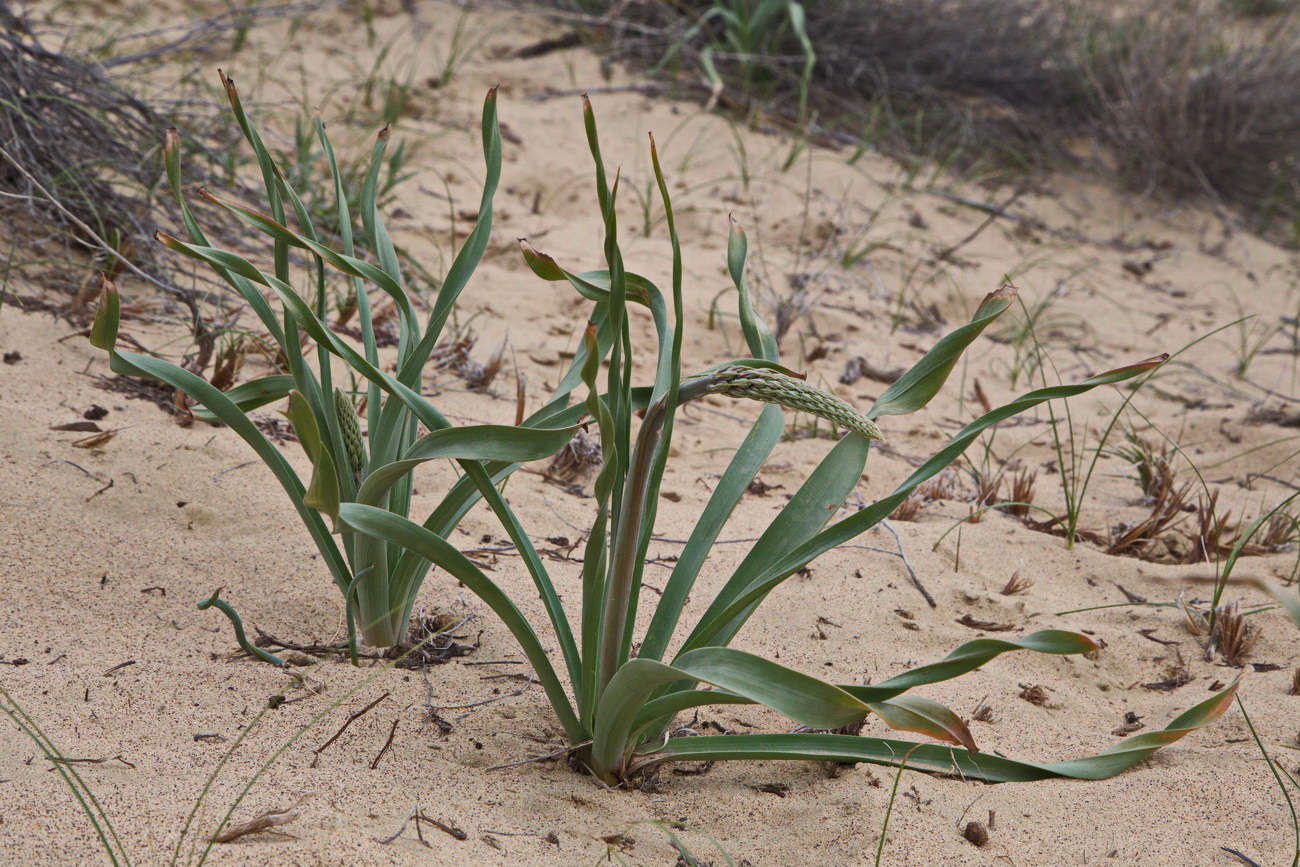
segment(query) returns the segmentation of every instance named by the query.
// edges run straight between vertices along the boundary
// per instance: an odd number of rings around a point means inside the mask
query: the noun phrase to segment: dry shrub
[[[1300,146],[1300,17],[1289,15],[1248,31],[1225,28],[1222,16],[1211,9],[1195,10],[1155,3],[1141,14],[1099,23],[1085,61],[1096,121],[1095,131],[1109,147],[1123,176],[1137,188],[1158,188],[1174,193],[1203,192],[1232,205],[1269,210],[1262,217],[1294,212],[1300,197],[1297,157]]]
[[[550,461],[544,473],[546,479],[566,487],[578,487],[602,464],[602,453],[599,438],[580,430]]]
[[[1046,4],[1035,0],[846,0],[802,3],[814,60],[804,101],[806,52],[784,13],[756,20],[761,5],[702,0],[627,4],[604,0],[565,0],[571,10],[612,12],[592,19],[617,51],[659,71],[689,69],[681,83],[705,82],[716,68],[722,79],[709,98],[746,111],[758,107],[802,121],[810,104],[835,136],[900,153],[918,151],[962,166],[987,157],[1015,165],[1082,162],[1139,190],[1202,194],[1246,211],[1261,227],[1294,218],[1300,207],[1300,111],[1300,6],[1267,0],[1269,17],[1253,22],[1214,2],[1159,0],[1127,5],[1088,0]],[[731,25],[736,8],[746,8],[754,20]]]
[[[45,44],[34,21],[0,2],[0,186],[0,219],[30,248],[40,250],[40,287],[51,287],[72,298],[67,305],[74,314],[99,293],[99,281],[83,267],[88,259],[100,271],[116,277],[127,261],[160,290],[183,304],[186,320],[201,321],[196,292],[171,272],[177,267],[157,254],[152,238],[155,226],[179,224],[179,215],[159,182],[159,158],[149,150],[162,142],[168,128],[181,120],[143,101],[108,77],[101,65]],[[36,301],[62,308],[65,302]]]

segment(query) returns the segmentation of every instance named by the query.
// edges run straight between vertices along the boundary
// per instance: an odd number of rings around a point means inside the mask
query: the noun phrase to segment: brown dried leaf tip
[[[1294,674],[1292,683],[1289,694],[1295,696],[1300,696],[1300,666],[1298,666]]]

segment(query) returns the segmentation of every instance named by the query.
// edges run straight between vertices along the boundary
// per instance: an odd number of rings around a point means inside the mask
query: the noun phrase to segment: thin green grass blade
[[[93,792],[55,744],[4,687],[0,685],[0,696],[4,701],[0,709],[37,747],[60,775],[91,823],[110,863],[130,865],[129,854],[122,844],[111,821]]]

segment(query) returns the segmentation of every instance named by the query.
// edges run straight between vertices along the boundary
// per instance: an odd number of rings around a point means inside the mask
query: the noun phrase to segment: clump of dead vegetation
[[[1300,208],[1300,116],[1292,108],[1300,98],[1300,9],[1279,7],[1259,20],[1235,16],[1220,3],[1159,0],[1123,7],[1086,0],[1053,5],[1021,0],[847,0],[835,3],[728,3],[721,0],[684,0],[670,4],[619,4],[569,0],[570,16],[622,55],[708,93],[709,105],[720,104],[754,115],[762,111],[825,137],[903,156],[919,151],[957,166],[994,163],[1024,166],[1085,163],[1143,193],[1201,194],[1218,206],[1236,206],[1257,227],[1279,228],[1294,243],[1294,230],[1285,226]]]
[[[21,239],[23,248],[42,251],[37,267],[42,287],[54,288],[60,299],[29,297],[23,301],[80,314],[100,290],[96,272],[114,277],[127,270],[180,304],[190,318],[202,319],[196,293],[178,279],[174,270],[163,263],[151,238],[155,226],[177,215],[157,191],[160,172],[157,152],[167,128],[178,122],[113,81],[100,65],[45,45],[30,20],[6,5],[0,5],[0,194],[0,213],[14,234],[10,253]],[[10,260],[6,265],[20,276],[30,265]]]

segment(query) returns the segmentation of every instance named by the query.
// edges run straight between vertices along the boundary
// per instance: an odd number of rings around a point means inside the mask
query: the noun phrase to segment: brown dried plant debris
[[[221,833],[211,838],[213,843],[229,843],[246,836],[263,833],[268,833],[288,837],[293,836],[275,829],[281,826],[291,823],[299,818],[298,814],[290,809],[273,809],[262,813],[246,822],[228,827]]]
[[[971,502],[969,523],[979,523],[982,519],[986,510],[998,502],[1004,474],[1001,470],[994,474],[985,473],[972,467],[971,472],[975,485],[975,491]]]
[[[1215,648],[1229,665],[1239,666],[1253,648],[1259,637],[1259,631],[1240,611],[1239,602],[1232,602],[1220,606],[1216,609],[1210,647]]]
[[[580,492],[582,483],[602,464],[602,453],[599,438],[580,430],[551,460],[543,472],[543,477],[548,481]]]
[[[478,341],[477,335],[467,328],[455,329],[450,337],[438,342],[430,356],[430,363],[435,370],[449,371],[460,377],[472,391],[488,391],[503,369],[508,343],[504,340],[495,352],[484,362],[480,363],[472,357],[472,352]]]
[[[1012,477],[1012,483],[1010,501],[1002,507],[1002,511],[1011,516],[1021,520],[1028,518],[1034,501],[1034,489],[1037,473],[1028,469],[1022,469]]]
[[[1027,577],[1023,577],[1020,570],[1015,570],[1006,583],[1000,591],[1001,595],[1007,596],[1024,594],[1033,586],[1035,582]]]
[[[1123,722],[1111,732],[1117,736],[1127,736],[1145,727],[1141,716],[1131,710],[1125,713]]]
[[[1300,696],[1300,666],[1298,666],[1295,671],[1290,689],[1288,694],[1294,696]]]
[[[968,613],[954,621],[960,624],[976,630],[994,632],[1003,632],[1015,630],[1017,628],[1015,624],[980,620]]]
[[[1049,694],[1050,688],[1037,684],[1020,683],[1021,690],[1017,695],[1022,699],[1036,706],[1051,709],[1058,708],[1062,705],[1051,703]]]

